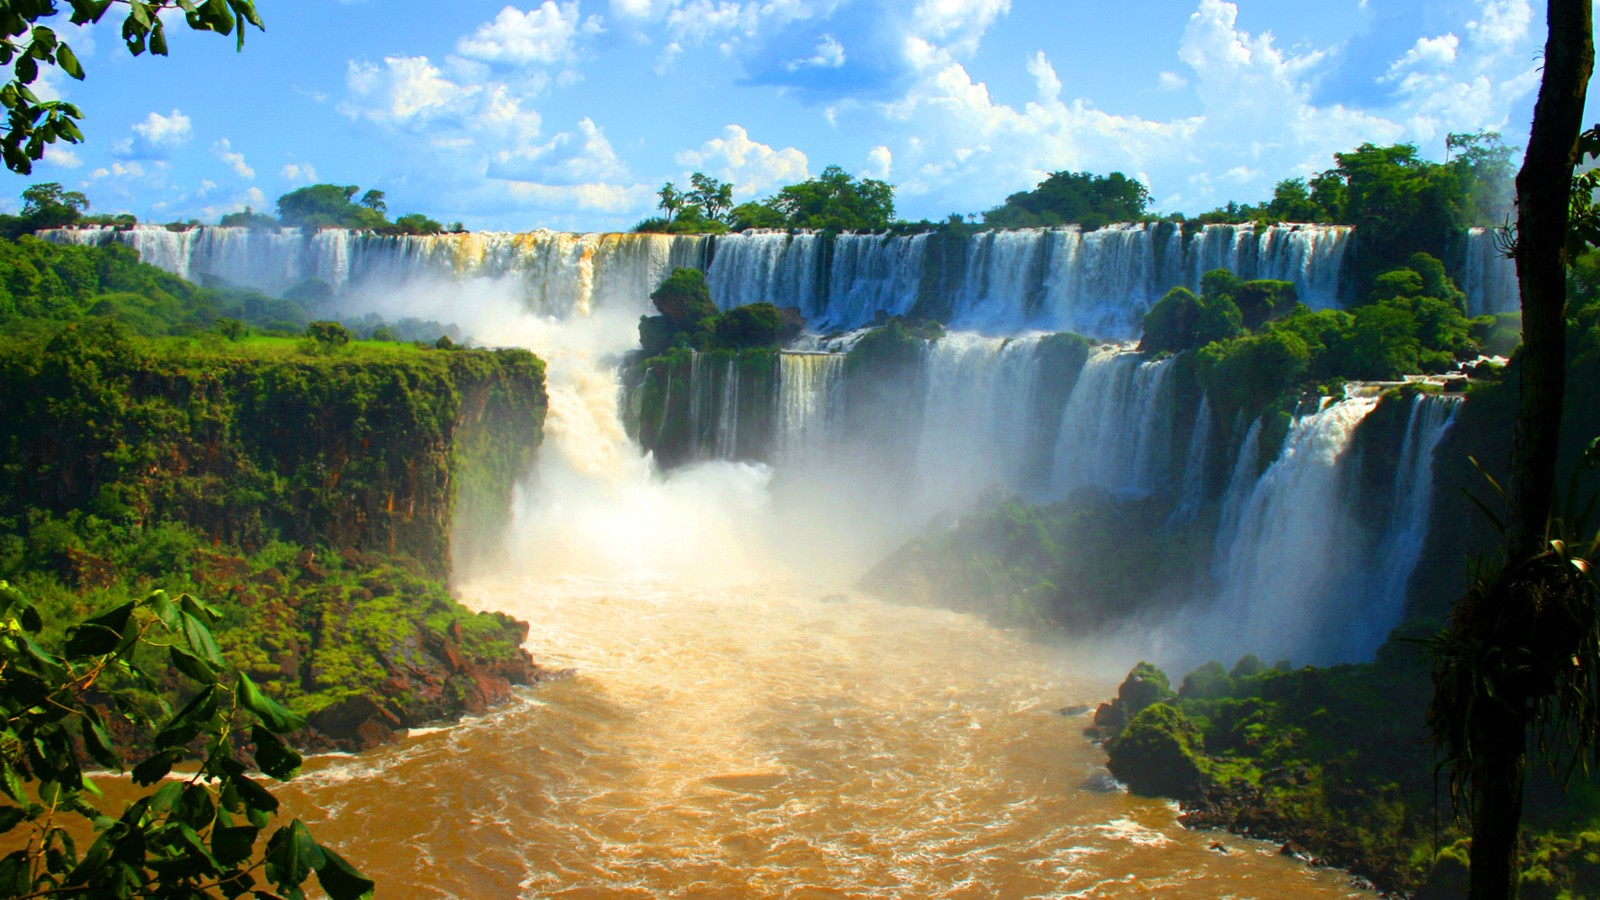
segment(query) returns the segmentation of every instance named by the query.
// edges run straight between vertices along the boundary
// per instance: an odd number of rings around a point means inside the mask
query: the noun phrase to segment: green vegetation
[[[861,585],[877,593],[919,603],[976,611],[1008,624],[1050,628],[1078,634],[1169,610],[1190,595],[1195,573],[1204,572],[1212,547],[1208,527],[1195,521],[1168,529],[1169,505],[1156,497],[1133,501],[1108,497],[1076,497],[1069,503],[1038,505],[1009,501],[964,516],[952,526],[910,542],[864,575]]]
[[[1271,408],[1289,411],[1300,393],[1348,379],[1393,380],[1407,374],[1445,372],[1457,362],[1477,356],[1499,325],[1493,317],[1465,318],[1465,299],[1436,258],[1415,252],[1405,262],[1374,277],[1368,302],[1351,310],[1312,311],[1296,302],[1292,284],[1274,281],[1242,281],[1223,269],[1205,274],[1200,299],[1184,288],[1174,288],[1146,314],[1141,349],[1148,352],[1194,352],[1199,383],[1225,421],[1253,421]]]
[[[1144,221],[1147,217],[1148,191],[1145,185],[1118,172],[1105,176],[1082,172],[1061,171],[1052,173],[1033,190],[1011,194],[1003,205],[984,213],[984,223],[991,226],[1009,228],[1050,226],[1077,223],[1091,230],[1111,223]]]
[[[0,100],[8,110],[5,125],[0,131],[0,152],[9,170],[28,175],[33,162],[43,157],[47,145],[59,140],[78,144],[84,137],[76,122],[83,117],[76,105],[60,100],[43,100],[30,88],[52,65],[73,79],[83,80],[86,74],[72,49],[49,27],[37,23],[60,13],[58,0],[38,0],[31,2],[8,4],[0,18],[0,55],[11,68],[11,76],[0,89]],[[144,0],[130,4],[119,31],[130,53],[137,57],[147,50],[153,55],[168,55],[164,13],[181,9],[186,26],[196,31],[236,35],[237,49],[243,49],[246,23],[265,30],[251,0]],[[112,4],[106,0],[69,0],[72,25],[99,23]]]
[[[1183,799],[1186,823],[1199,827],[1217,827],[1291,843],[1303,854],[1364,874],[1385,890],[1424,891],[1416,896],[1458,896],[1464,870],[1459,831],[1452,827],[1433,783],[1433,758],[1424,738],[1423,712],[1432,689],[1414,644],[1390,641],[1373,664],[1293,669],[1286,661],[1269,668],[1250,655],[1229,670],[1213,660],[1186,676],[1175,697],[1165,690],[1166,676],[1143,662],[1131,672],[1116,700],[1102,706],[1095,723],[1113,735],[1106,745],[1113,774],[1135,792]],[[1567,796],[1547,777],[1533,786],[1530,796],[1534,826],[1523,877],[1528,896],[1592,897],[1595,845],[1600,839],[1600,790],[1580,780]]]
[[[884,230],[894,222],[893,187],[876,179],[857,179],[837,166],[827,166],[818,177],[784,187],[773,196],[732,207],[732,186],[697,172],[692,176],[692,189],[685,194],[669,182],[657,193],[666,217],[646,219],[635,226],[634,232],[713,233],[754,228],[832,230],[836,231]]]
[[[751,304],[718,313],[703,273],[696,269],[676,268],[650,296],[661,315],[641,317],[639,329],[643,359],[655,357],[673,348],[688,348],[699,351],[762,349],[775,350],[783,339],[797,335],[801,326],[796,312],[788,313],[767,302]]]
[[[329,848],[319,845],[298,819],[274,829],[260,852],[256,845],[279,809],[278,801],[256,782],[238,751],[249,734],[255,765],[270,777],[286,781],[299,772],[302,757],[278,736],[302,727],[306,722],[263,694],[246,674],[232,675],[218,651],[209,628],[221,615],[192,596],[152,592],[69,625],[63,641],[46,641],[45,611],[0,579],[0,706],[6,713],[0,769],[0,823],[8,833],[21,828],[25,845],[0,859],[0,897],[63,896],[121,898],[158,896],[235,897],[261,888],[261,877],[278,895],[297,896],[314,870],[322,890],[335,900],[369,897],[375,886]],[[100,794],[84,773],[83,757],[114,771],[128,770],[114,734],[119,727],[138,729],[148,746],[130,772],[134,783],[146,789],[162,784],[118,813],[103,809]],[[179,709],[140,690],[175,677],[183,681],[186,701]],[[79,820],[97,836],[81,855],[70,826]],[[168,780],[175,764],[192,756],[201,761],[191,775]]]

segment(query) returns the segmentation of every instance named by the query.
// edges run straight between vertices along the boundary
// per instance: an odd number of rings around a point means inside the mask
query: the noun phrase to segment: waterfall
[[[1052,494],[1062,498],[1081,488],[1097,488],[1124,495],[1145,495],[1165,490],[1169,473],[1173,395],[1170,375],[1175,361],[1171,358],[1152,361],[1119,347],[1101,347],[1091,355],[1062,413],[1056,447]]]
[[[928,387],[923,409],[923,423],[915,464],[917,493],[923,503],[933,505],[962,501],[962,496],[996,486],[1010,493],[1022,493],[1030,486],[1023,483],[1031,446],[1043,424],[1034,418],[1034,394],[1040,367],[1035,356],[1039,335],[1015,339],[988,338],[969,333],[951,333],[929,347],[924,361]]]
[[[820,234],[754,231],[718,239],[707,277],[716,306],[723,310],[759,302],[772,302],[779,306],[798,306],[809,321],[825,318],[828,311],[822,268],[826,241]]]
[[[837,235],[760,231],[714,236],[636,234],[488,233],[400,237],[337,229],[315,231],[204,226],[175,230],[147,224],[124,229],[96,226],[40,232],[45,239],[76,244],[123,243],[139,251],[145,261],[193,281],[211,277],[278,296],[313,278],[337,295],[367,290],[385,293],[419,282],[493,280],[510,284],[530,311],[560,317],[606,308],[649,314],[648,294],[676,266],[705,269],[715,303],[721,310],[762,301],[799,308],[815,330],[853,329],[872,323],[880,313],[908,314],[926,299],[958,327],[1000,336],[1032,330],[1068,330],[1102,339],[1129,340],[1139,336],[1143,315],[1166,290],[1180,283],[1197,290],[1201,274],[1215,267],[1229,268],[1244,277],[1270,277],[1294,282],[1302,301],[1319,308],[1336,304],[1349,227],[1276,224],[1258,232],[1254,225],[1210,225],[1188,238],[1171,223],[1111,225],[1086,233],[1075,227],[984,232],[941,242],[939,254],[960,254],[959,266],[933,297],[923,276],[946,258],[932,256],[932,235]]]
[[[1408,582],[1423,548],[1432,507],[1434,454],[1453,424],[1462,402],[1460,397],[1419,393],[1411,399],[1406,430],[1397,460],[1392,493],[1394,504],[1379,547],[1377,563],[1367,596],[1367,608],[1352,624],[1355,638],[1362,647],[1377,647],[1400,620]]]
[[[1175,523],[1192,518],[1206,501],[1206,480],[1212,430],[1212,414],[1208,397],[1203,394],[1186,455],[1179,494],[1178,507],[1174,510],[1171,521]]]
[[[1514,262],[1503,254],[1496,242],[1495,229],[1476,227],[1466,233],[1463,273],[1461,286],[1467,297],[1467,311],[1470,316],[1515,312],[1520,309],[1520,295]]]
[[[204,226],[175,231],[159,226],[140,225],[131,228],[91,227],[51,230],[41,236],[60,243],[91,245],[122,243],[139,251],[143,261],[197,282],[208,276],[279,296],[309,279],[321,280],[336,295],[366,288],[384,292],[417,282],[491,280],[509,283],[529,310],[562,318],[606,307],[649,313],[648,293],[676,266],[699,266],[710,241],[704,236],[597,234],[576,235],[544,231],[516,234],[492,232],[422,236],[391,236],[336,228],[310,232],[294,228],[262,229]]]
[[[815,327],[849,327],[872,322],[879,311],[895,315],[908,314],[915,305],[920,287],[928,235],[924,233],[904,238],[897,238],[875,235],[839,235],[835,240],[827,293],[828,298],[823,322],[814,323]]]
[[[1240,477],[1256,452],[1253,441],[1245,441],[1230,492],[1236,492],[1237,520],[1230,529],[1219,530],[1215,565],[1219,580],[1214,620],[1232,646],[1247,647],[1264,658],[1288,657],[1301,662],[1331,662],[1366,658],[1377,646],[1368,640],[1359,608],[1367,567],[1349,504],[1350,444],[1357,425],[1378,404],[1376,398],[1354,398],[1327,404],[1317,412],[1294,420],[1279,456],[1257,480]]]
[[[780,464],[795,465],[821,460],[838,431],[839,397],[843,371],[844,355],[836,353],[787,353],[780,354],[777,427],[777,459]]]

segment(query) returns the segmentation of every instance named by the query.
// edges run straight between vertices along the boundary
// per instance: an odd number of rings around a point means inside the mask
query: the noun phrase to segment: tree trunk
[[[1578,136],[1594,56],[1591,0],[1549,0],[1544,72],[1523,167],[1516,178],[1518,213],[1516,263],[1523,315],[1523,346],[1520,382],[1521,404],[1514,437],[1509,493],[1508,560],[1512,565],[1541,551],[1546,520],[1551,510],[1564,387],[1566,246],[1572,170],[1578,161]]]
[[[1555,490],[1555,469],[1562,414],[1565,376],[1565,311],[1566,247],[1572,171],[1578,160],[1578,137],[1594,55],[1591,0],[1549,0],[1543,76],[1523,167],[1517,177],[1518,226],[1515,256],[1523,315],[1523,343],[1520,371],[1520,407],[1514,435],[1508,492],[1507,571],[1542,551]],[[1470,735],[1473,794],[1470,900],[1516,898],[1518,887],[1518,847],[1526,750],[1526,710],[1534,698],[1513,690],[1494,697],[1478,696],[1479,717]],[[1526,591],[1510,590],[1489,595],[1514,608],[1491,611],[1503,622],[1534,615]]]
[[[1500,900],[1516,897],[1519,878],[1518,852],[1526,756],[1525,749],[1526,719],[1516,711],[1493,700],[1479,699],[1482,704],[1471,738],[1477,746],[1472,771],[1472,807],[1469,900]]]

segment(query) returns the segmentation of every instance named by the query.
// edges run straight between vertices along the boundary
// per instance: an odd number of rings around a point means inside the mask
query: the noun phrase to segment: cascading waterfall
[[[925,363],[928,386],[915,465],[917,500],[925,506],[938,507],[961,502],[963,494],[997,486],[1010,493],[1025,493],[1030,486],[1023,483],[1031,447],[1040,428],[1050,426],[1034,417],[1034,392],[1040,369],[1035,359],[1039,336],[1010,339],[987,338],[968,333],[952,333],[928,347]]]
[[[711,266],[707,275],[713,299],[720,310],[761,302],[772,302],[779,306],[798,306],[809,321],[827,318],[826,282],[821,271],[827,243],[820,234],[755,231],[717,240]]]
[[[1423,548],[1432,507],[1434,457],[1436,449],[1450,429],[1463,402],[1460,397],[1420,393],[1411,399],[1406,430],[1397,461],[1392,493],[1394,503],[1379,551],[1378,560],[1363,610],[1351,627],[1359,647],[1377,647],[1399,621],[1407,585]]]
[[[1302,301],[1318,307],[1334,304],[1351,229],[1333,226],[1207,226],[1188,235],[1171,224],[1134,224],[1083,232],[1075,227],[979,233],[970,237],[750,233],[725,236],[490,234],[396,237],[332,230],[197,228],[66,229],[45,236],[67,243],[126,242],[152,263],[187,277],[212,276],[277,292],[314,277],[339,293],[339,310],[416,313],[457,322],[490,341],[545,346],[508,335],[499,319],[476,315],[486,285],[522,315],[533,311],[558,323],[611,317],[606,354],[634,346],[637,316],[651,312],[647,294],[676,266],[704,267],[720,309],[761,301],[800,307],[816,327],[859,326],[885,313],[943,307],[955,323],[1008,335],[1039,326],[1113,338],[1133,337],[1145,310],[1174,282],[1197,287],[1201,273],[1216,266],[1296,283]],[[1124,496],[1170,495],[1179,522],[1210,501],[1221,423],[1203,401],[1192,432],[1180,427],[1174,360],[1150,360],[1115,346],[1093,350],[1062,406],[1042,411],[1038,335],[1009,338],[953,331],[929,347],[922,361],[919,430],[886,466],[907,475],[897,526],[921,527],[933,511],[959,506],[990,485],[1030,498],[1060,500],[1085,487]],[[1349,434],[1376,400],[1345,400],[1296,421],[1278,459],[1259,475],[1261,422],[1251,424],[1221,500],[1216,561],[1221,613],[1230,620],[1228,645],[1257,644],[1258,651],[1344,659],[1370,652],[1392,623],[1428,512],[1432,448],[1452,420],[1453,401],[1418,398],[1395,485],[1395,515],[1379,549],[1381,576],[1362,590],[1339,549],[1358,545],[1343,489]],[[742,377],[737,357],[698,354],[663,385],[665,407],[685,414],[691,461],[762,459],[780,476],[806,469],[795,490],[846,495],[859,488],[845,475],[826,481],[847,442],[845,354],[784,352],[770,381]],[[1348,639],[1292,638],[1306,629],[1283,624],[1347,617],[1347,604],[1364,604]],[[737,477],[742,504],[765,475],[753,469]],[[393,290],[369,290],[414,282],[408,294],[385,306]],[[640,457],[627,464],[635,481],[650,467]],[[751,404],[765,404],[763,418],[746,417]]]
[[[1180,283],[1197,290],[1201,274],[1214,267],[1229,267],[1244,277],[1272,277],[1294,282],[1301,300],[1315,307],[1335,306],[1350,229],[1344,226],[1275,225],[1208,225],[1189,237],[1171,223],[1111,225],[1088,233],[1070,227],[987,232],[936,241],[929,233],[901,236],[756,231],[716,236],[639,234],[487,233],[400,237],[336,229],[316,231],[205,226],[175,230],[159,226],[69,228],[40,232],[48,240],[78,244],[122,243],[137,249],[147,262],[194,281],[210,276],[277,295],[315,278],[337,295],[368,290],[383,292],[418,281],[495,279],[513,283],[530,310],[555,317],[620,303],[649,312],[644,299],[675,266],[705,269],[715,303],[722,309],[764,301],[795,307],[819,330],[859,328],[879,315],[941,309],[959,327],[1001,336],[1028,330],[1070,330],[1103,340],[1136,339],[1145,312],[1167,289]],[[948,279],[927,277],[953,259]]]
[[[495,280],[512,284],[530,311],[561,317],[609,305],[648,310],[647,294],[676,266],[701,267],[710,241],[704,236],[570,234],[542,231],[520,234],[490,232],[425,236],[391,236],[339,229],[305,232],[295,228],[261,229],[201,226],[175,232],[156,225],[127,228],[93,227],[52,230],[42,235],[52,241],[82,245],[125,244],[139,251],[143,261],[197,282],[208,276],[279,295],[311,278],[323,282],[336,295],[367,288],[384,291],[415,282]]]
[[[1520,296],[1514,262],[1503,253],[1494,229],[1475,227],[1468,230],[1464,244],[1464,261],[1461,287],[1467,296],[1468,314],[1472,316],[1516,312],[1520,307]]]
[[[929,234],[918,234],[903,239],[876,235],[840,235],[835,238],[828,285],[826,309],[820,311],[818,326],[836,325],[850,327],[871,322],[880,310],[896,316],[911,313],[918,297]]]
[[[1138,496],[1163,490],[1169,473],[1173,397],[1170,376],[1174,361],[1170,358],[1152,361],[1120,347],[1101,347],[1091,355],[1063,411],[1057,443],[1051,494],[1062,498],[1081,488],[1098,488],[1118,494]]]
[[[844,366],[844,354],[811,352],[799,353],[788,352],[780,354],[777,427],[777,461],[784,465],[799,465],[818,462],[824,458],[827,448],[838,432],[839,398]]]
[[[1295,419],[1278,457],[1257,480],[1238,477],[1257,452],[1254,441],[1246,440],[1230,491],[1241,492],[1226,503],[1238,509],[1237,521],[1230,531],[1219,531],[1215,564],[1218,580],[1215,626],[1232,636],[1231,644],[1250,647],[1262,657],[1324,662],[1356,659],[1372,652],[1364,630],[1348,627],[1364,592],[1360,583],[1365,570],[1358,530],[1345,499],[1350,491],[1350,445],[1357,426],[1378,404],[1377,398],[1364,397],[1326,403],[1318,412]]]

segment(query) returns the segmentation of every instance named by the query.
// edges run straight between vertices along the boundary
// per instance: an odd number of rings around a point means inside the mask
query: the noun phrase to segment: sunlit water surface
[[[577,667],[577,677],[537,687],[512,706],[458,727],[421,734],[365,755],[311,760],[304,776],[279,790],[291,809],[374,878],[389,897],[1005,897],[1361,897],[1338,872],[1313,870],[1277,855],[1273,846],[1180,827],[1171,805],[1101,790],[1103,754],[1081,735],[1088,718],[1062,716],[1061,707],[1092,703],[1115,689],[1103,679],[1074,676],[1071,654],[956,613],[886,604],[863,596],[828,596],[801,584],[752,584],[700,589],[646,582],[570,578],[529,585],[501,583],[469,585],[467,602],[538,622],[528,648],[545,665]]]

